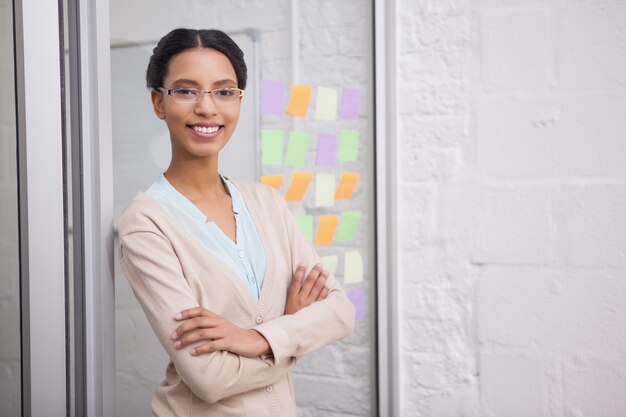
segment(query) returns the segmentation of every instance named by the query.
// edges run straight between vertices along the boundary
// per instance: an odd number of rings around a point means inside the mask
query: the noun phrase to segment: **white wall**
[[[626,2],[598,0],[478,0],[397,0],[398,153],[401,157],[400,232],[400,347],[402,416],[567,417],[623,417],[626,411],[626,156]]]

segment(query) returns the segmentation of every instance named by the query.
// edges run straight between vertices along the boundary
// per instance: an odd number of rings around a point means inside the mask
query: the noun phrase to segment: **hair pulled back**
[[[176,55],[187,50],[198,48],[211,48],[223,53],[229,60],[234,69],[237,79],[237,88],[245,89],[247,81],[247,67],[244,60],[244,53],[228,35],[219,30],[177,28],[173,30],[160,39],[151,56],[146,74],[147,87],[155,89],[163,86],[163,82],[167,74],[170,60]]]

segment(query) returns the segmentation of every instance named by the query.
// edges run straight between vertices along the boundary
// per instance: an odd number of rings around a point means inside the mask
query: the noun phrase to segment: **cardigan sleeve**
[[[347,336],[353,331],[355,320],[355,308],[332,273],[326,281],[326,286],[329,290],[328,296],[324,300],[314,303],[292,315],[285,315],[253,327],[267,339],[271,347],[275,363],[279,364],[290,361],[295,357],[300,357]],[[315,263],[322,262],[312,243],[306,239],[282,196],[272,189],[275,201],[283,218],[291,252],[292,272],[296,269],[298,263],[303,262],[307,264],[306,275],[311,270]]]
[[[261,358],[248,358],[226,351],[222,351],[196,356],[190,355],[191,345],[181,349],[175,349],[169,335],[181,324],[173,319],[176,313],[185,309],[199,306],[185,278],[180,263],[170,242],[163,233],[150,231],[135,231],[120,237],[120,259],[123,270],[155,333],[168,354],[182,380],[199,397],[207,403],[214,403],[224,398],[276,383],[293,365],[295,360],[276,364]]]

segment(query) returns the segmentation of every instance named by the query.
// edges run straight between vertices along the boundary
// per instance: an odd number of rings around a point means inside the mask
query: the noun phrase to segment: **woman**
[[[150,323],[170,358],[164,381],[156,390],[151,409],[156,416],[296,416],[296,409],[290,372],[297,358],[348,335],[354,326],[354,308],[337,282],[321,265],[312,245],[305,239],[282,197],[268,185],[227,180],[218,173],[218,155],[235,130],[246,83],[246,68],[241,50],[225,33],[214,30],[175,29],[160,40],[151,57],[146,76],[155,114],[167,124],[170,133],[172,156],[169,167],[145,193],[139,193],[121,216],[119,223],[121,265]]]

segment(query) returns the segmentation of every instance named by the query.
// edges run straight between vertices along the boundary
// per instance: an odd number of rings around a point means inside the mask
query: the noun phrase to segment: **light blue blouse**
[[[232,200],[232,208],[235,216],[236,226],[236,244],[213,222],[207,222],[206,216],[190,201],[173,187],[162,173],[145,193],[153,199],[193,237],[212,254],[227,264],[238,273],[253,298],[258,302],[264,278],[265,268],[265,252],[257,229],[251,218],[241,194],[234,185],[226,177],[221,177]]]

